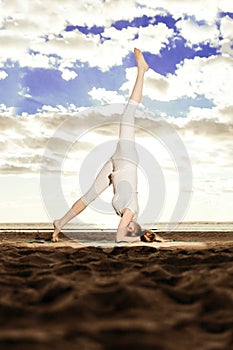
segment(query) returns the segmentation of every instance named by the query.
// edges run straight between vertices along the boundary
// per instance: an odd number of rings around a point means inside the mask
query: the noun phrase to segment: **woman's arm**
[[[117,231],[116,238],[116,242],[120,242],[122,241],[130,243],[134,242],[138,242],[140,241],[140,237],[136,236],[137,237],[133,237],[127,236],[128,232],[129,232],[127,227],[129,223],[133,220],[133,217],[134,215],[130,209],[126,208],[123,215],[120,220]]]

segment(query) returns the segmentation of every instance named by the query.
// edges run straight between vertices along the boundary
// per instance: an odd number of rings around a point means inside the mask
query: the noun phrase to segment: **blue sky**
[[[110,90],[118,91],[125,79],[125,68],[134,66],[134,58],[131,51],[126,56],[121,59],[123,64],[114,66],[103,72],[97,67],[89,67],[88,62],[83,64],[80,60],[75,60],[71,70],[77,74],[76,78],[67,80],[63,78],[58,64],[54,64],[51,69],[26,67],[19,66],[19,62],[8,59],[3,68],[8,75],[6,79],[0,81],[0,86],[1,102],[7,107],[17,107],[17,115],[25,112],[31,114],[38,112],[44,105],[49,105],[55,107],[59,105],[66,107],[70,104],[88,107],[94,104],[88,93],[93,86]],[[170,13],[163,15],[157,15],[150,17],[143,15],[132,20],[119,20],[112,23],[110,28],[116,28],[119,32],[123,29],[136,28],[146,28],[150,25],[157,25],[161,23],[165,24],[167,28],[173,30],[174,34],[166,43],[162,43],[161,50],[156,54],[146,51],[144,53],[151,69],[164,76],[175,73],[177,65],[181,63],[186,59],[192,59],[195,57],[207,57],[220,55],[220,46],[214,46],[207,42],[191,46],[187,45],[187,40],[182,35],[177,27],[177,23],[183,18],[174,19]],[[105,26],[91,26],[67,25],[63,32],[67,32],[78,31],[86,36],[96,36],[101,43],[112,38],[104,36]],[[184,101],[177,100],[181,112],[186,111],[189,105],[194,105],[205,106],[209,102],[204,98],[197,101],[184,99]],[[169,111],[171,114],[170,101],[166,104],[158,104],[162,111]],[[190,17],[194,23],[202,26],[206,24],[204,20],[198,23],[194,18]],[[53,53],[52,55],[58,62],[62,58]],[[26,97],[21,94],[22,90],[26,92],[31,97]],[[133,39],[131,45],[132,47],[133,41],[138,39],[138,33]],[[31,55],[40,53],[31,50]],[[62,32],[58,37],[62,39],[64,36]],[[175,115],[177,115],[177,108],[175,107]],[[229,13],[224,15],[229,17]],[[220,15],[223,19],[224,14]],[[221,41],[219,32],[219,41]]]
[[[0,59],[0,125],[2,132],[0,139],[2,177],[11,175],[16,187],[15,176],[20,176],[22,181],[38,182],[41,164],[39,160],[51,135],[67,117],[87,108],[100,106],[106,103],[125,103],[129,96],[135,71],[133,48],[138,47],[143,51],[150,68],[146,77],[142,106],[156,116],[162,115],[179,133],[190,155],[194,171],[194,201],[188,219],[199,220],[216,218],[226,220],[230,219],[229,208],[222,212],[223,204],[231,198],[232,158],[231,147],[233,115],[232,94],[233,68],[233,3],[227,0],[214,1],[208,0],[199,1],[141,0],[118,1],[85,0],[81,2],[70,0],[59,2],[52,0],[47,5],[39,1],[32,2],[25,0],[20,8],[15,0],[10,2],[2,0],[0,4],[0,40],[1,44]],[[16,202],[22,206],[22,196],[18,195],[18,202],[12,198],[9,205],[17,209]],[[2,221],[9,220],[3,197],[4,217]],[[40,207],[39,195],[35,190],[34,201]],[[41,220],[46,220],[43,209],[39,208]],[[208,164],[206,173],[202,172],[203,164]],[[73,198],[70,189],[67,195],[72,203]],[[89,118],[83,122],[89,128]],[[210,206],[205,215],[206,203]],[[201,151],[202,157],[201,162],[198,157]],[[19,166],[19,154],[21,154],[21,163]],[[26,213],[22,220],[28,220]],[[218,171],[213,167],[218,163]],[[18,221],[19,217],[11,219]]]

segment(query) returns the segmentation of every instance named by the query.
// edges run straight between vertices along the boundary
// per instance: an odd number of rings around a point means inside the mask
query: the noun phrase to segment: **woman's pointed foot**
[[[139,49],[135,48],[134,49],[134,53],[138,68],[143,70],[146,71],[149,69],[149,66],[146,61],[142,53]]]
[[[59,240],[58,235],[59,237],[60,230],[57,226],[57,224],[56,226],[57,221],[56,219],[53,223],[54,229],[54,231],[52,235],[51,240],[53,242],[58,242]]]

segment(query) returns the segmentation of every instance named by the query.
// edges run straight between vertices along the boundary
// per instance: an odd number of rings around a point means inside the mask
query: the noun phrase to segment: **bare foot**
[[[149,66],[145,60],[145,59],[142,53],[139,49],[135,48],[134,49],[134,53],[138,68],[140,68],[146,71],[148,70]]]
[[[53,242],[57,242],[59,241],[58,237],[60,232],[60,230],[57,226],[56,228],[56,219],[53,223],[54,229],[54,231],[52,235],[51,240]]]

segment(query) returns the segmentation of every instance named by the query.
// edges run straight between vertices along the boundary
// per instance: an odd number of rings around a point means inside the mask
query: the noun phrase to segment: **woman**
[[[112,183],[114,194],[112,204],[116,212],[121,218],[118,227],[116,237],[116,242],[135,242],[139,241],[150,242],[154,241],[156,237],[152,231],[142,231],[140,225],[135,221],[138,214],[137,183],[137,170],[138,156],[135,146],[134,133],[134,122],[136,109],[141,100],[145,73],[149,67],[140,50],[135,48],[134,53],[137,65],[137,75],[134,87],[128,103],[122,116],[119,133],[119,140],[115,151],[110,160],[106,162],[96,178],[95,182],[87,193],[75,202],[69,211],[60,219],[54,221],[54,232],[52,236],[52,242],[58,241],[59,234],[63,226],[80,213],[108,187]]]

